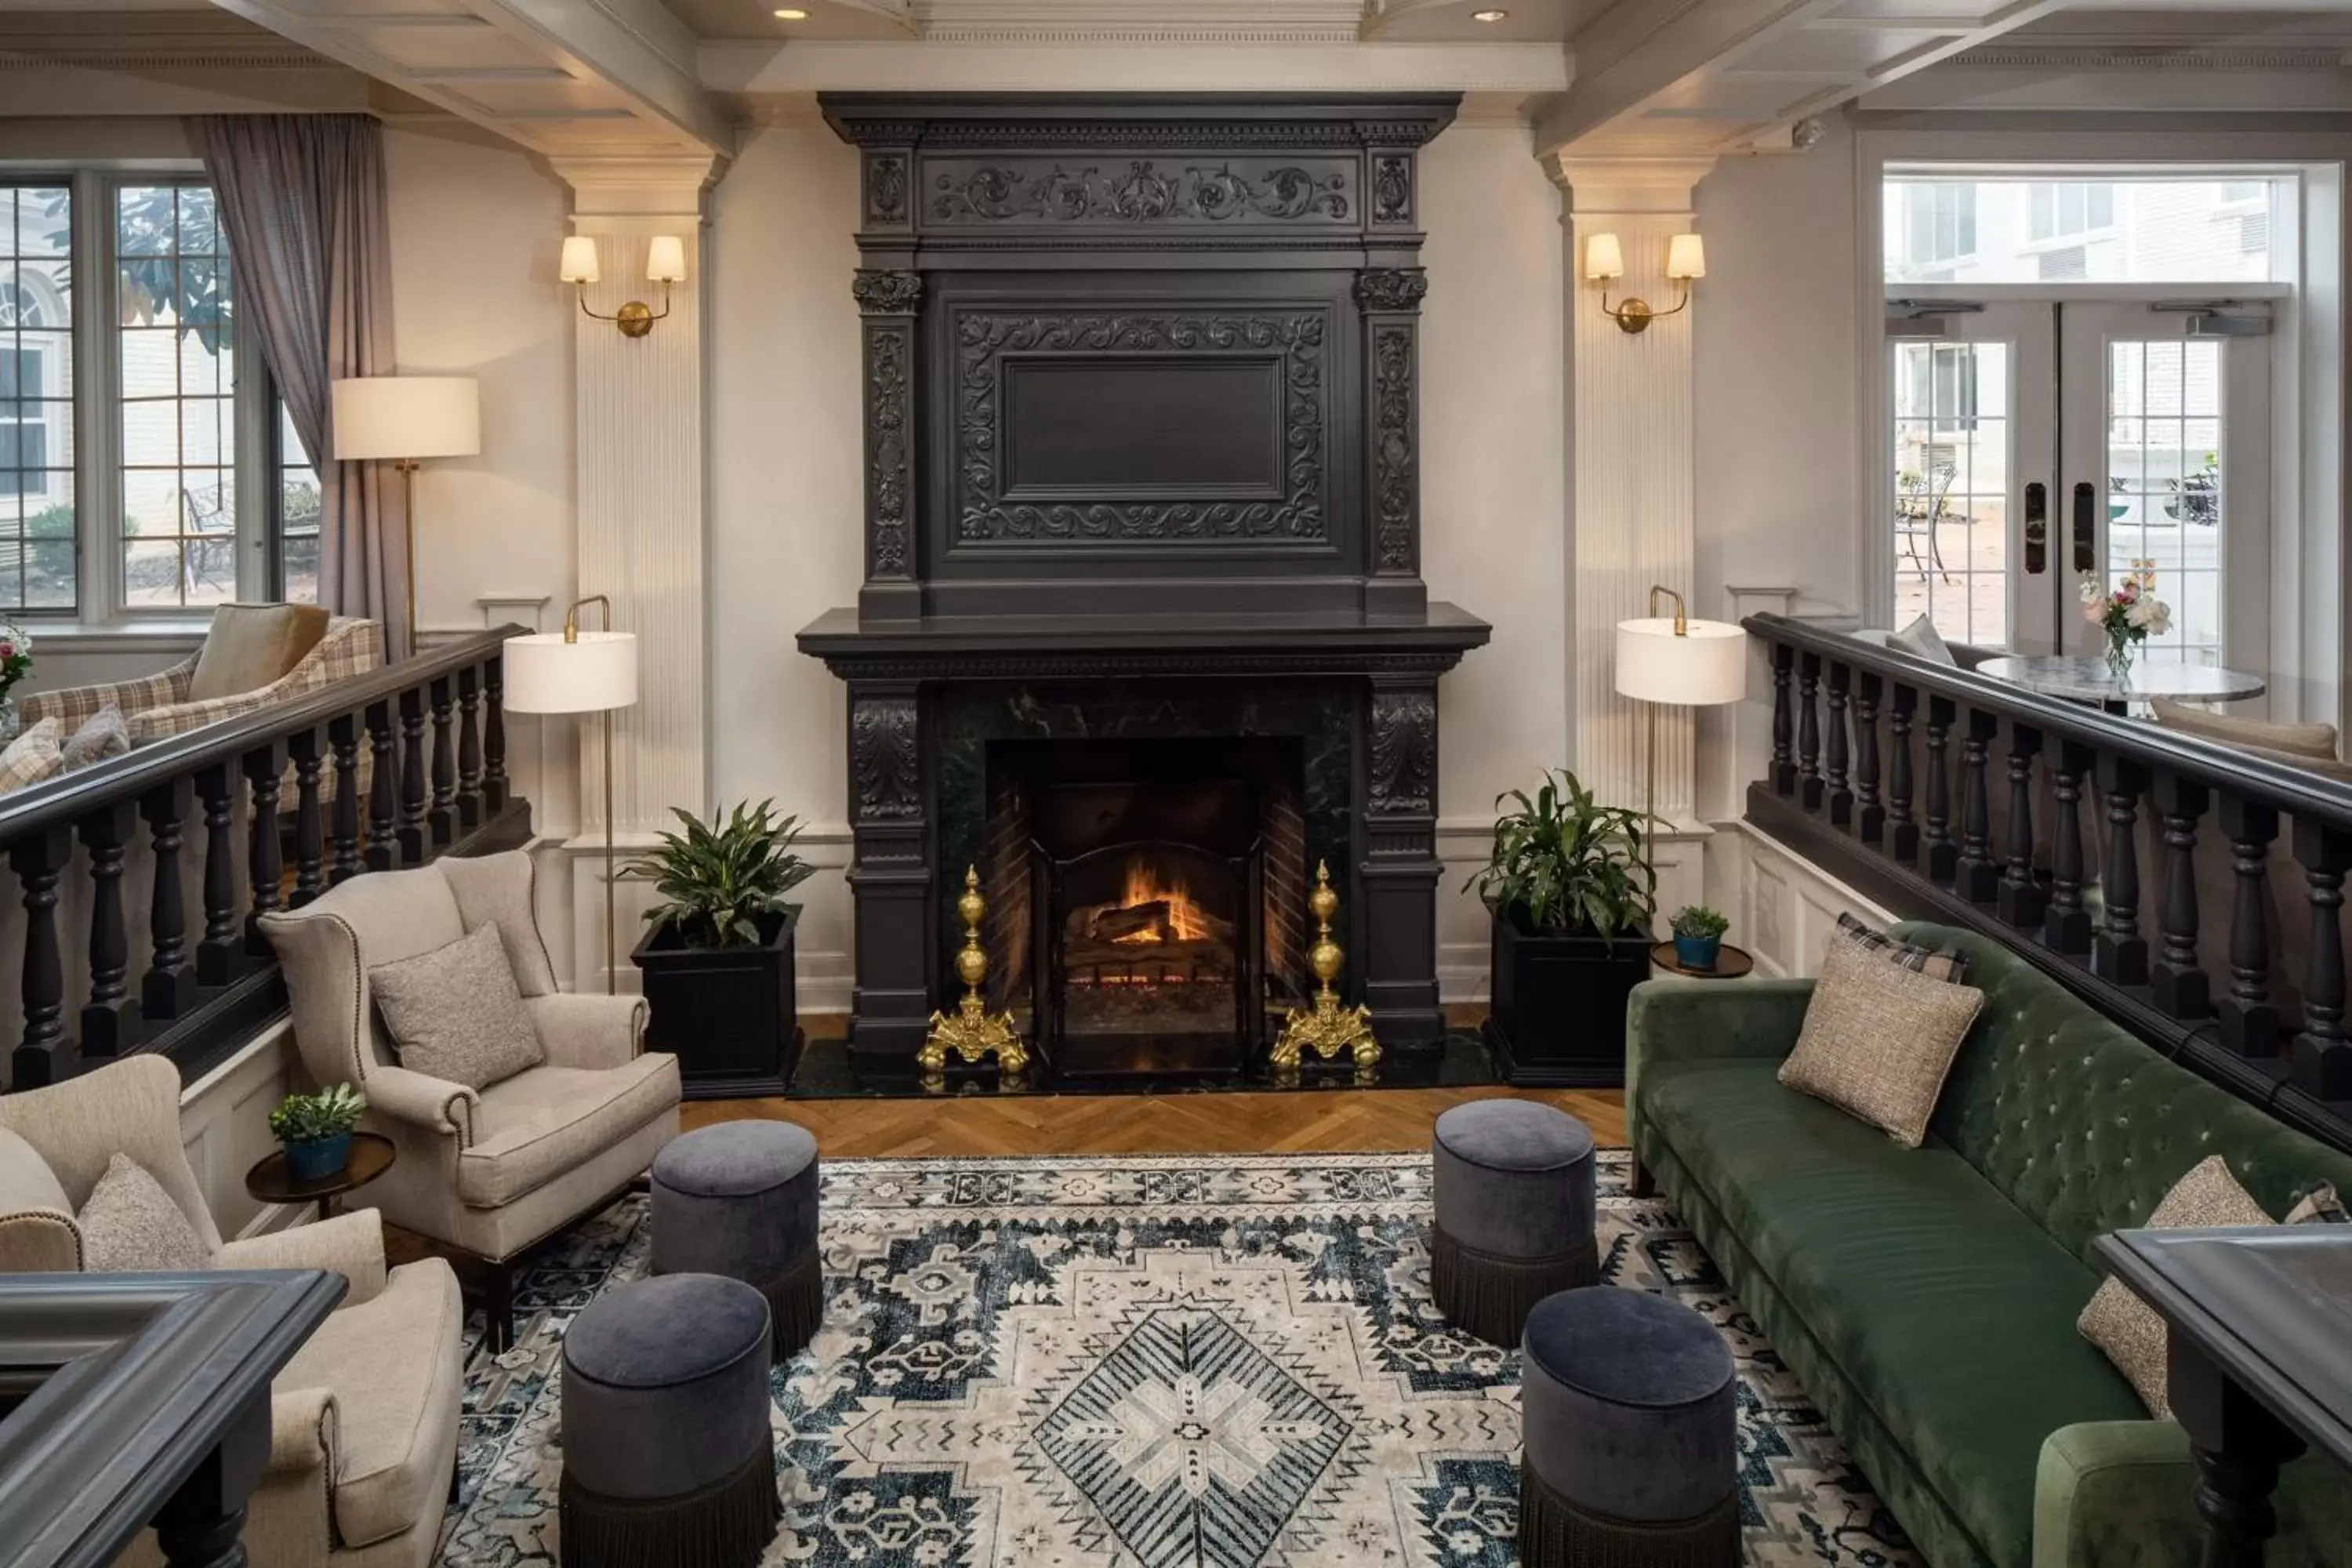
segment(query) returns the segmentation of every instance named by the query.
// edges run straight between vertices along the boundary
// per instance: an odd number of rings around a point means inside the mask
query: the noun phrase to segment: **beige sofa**
[[[83,1205],[114,1153],[124,1153],[152,1174],[183,1210],[220,1268],[327,1268],[348,1279],[348,1294],[272,1383],[272,1449],[262,1482],[251,1498],[244,1543],[256,1568],[423,1568],[433,1557],[457,1459],[462,1393],[463,1311],[455,1274],[436,1258],[386,1269],[380,1215],[370,1209],[224,1245],[181,1143],[179,1072],[162,1057],[140,1056],[108,1065],[57,1086],[0,1097],[0,1123],[32,1145],[74,1209]],[[0,1270],[80,1271],[83,1240],[73,1213],[43,1201],[22,1172],[0,1172]],[[150,1531],[121,1561],[157,1564],[162,1556]]]
[[[309,1074],[320,1083],[353,1082],[371,1102],[366,1125],[399,1146],[394,1167],[359,1194],[397,1226],[469,1254],[487,1263],[488,1333],[494,1349],[511,1342],[511,1264],[531,1245],[604,1206],[649,1165],[655,1153],[677,1132],[680,1082],[675,1057],[641,1051],[647,1010],[642,998],[560,993],[533,913],[533,863],[520,851],[476,858],[446,858],[416,869],[362,875],[300,909],[262,919],[286,975],[299,1052]],[[544,1063],[478,1090],[403,1068],[371,998],[369,968],[443,948],[488,922],[496,924],[546,1057]]]
[[[283,626],[256,627],[255,621],[277,621],[288,611],[310,612],[308,606],[226,605],[217,607],[205,647],[161,673],[133,679],[37,692],[19,700],[25,725],[56,716],[68,737],[110,703],[121,709],[133,745],[182,734],[214,722],[239,717],[318,691],[336,682],[379,668],[384,662],[383,627],[378,620],[352,617],[326,617],[319,634],[305,643],[298,631],[289,642]],[[218,670],[213,682],[244,689],[197,697],[199,668],[210,652],[218,662],[233,643],[236,650]]]

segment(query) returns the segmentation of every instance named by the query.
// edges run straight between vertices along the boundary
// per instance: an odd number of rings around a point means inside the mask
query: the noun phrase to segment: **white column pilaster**
[[[1573,766],[1580,778],[1611,804],[1639,805],[1644,795],[1646,709],[1614,693],[1613,646],[1616,623],[1645,614],[1649,585],[1658,583],[1690,596],[1695,565],[1693,321],[1704,303],[1704,280],[1683,312],[1655,319],[1639,334],[1625,332],[1602,311],[1602,289],[1582,279],[1585,243],[1593,233],[1614,233],[1621,242],[1627,274],[1609,286],[1609,303],[1634,295],[1663,312],[1682,292],[1664,273],[1669,237],[1695,230],[1691,193],[1714,164],[1711,159],[1582,159],[1559,154],[1550,171],[1565,194],[1571,415],[1570,650],[1575,723]],[[1687,709],[1656,709],[1656,810],[1679,826],[1695,822],[1696,783],[1692,716]]]
[[[608,316],[627,300],[662,308],[663,285],[645,280],[649,241],[656,235],[677,236],[685,248],[687,279],[668,286],[669,313],[643,338],[626,338],[610,322],[575,314],[574,377],[578,594],[610,595],[614,626],[639,637],[639,701],[614,717],[613,798],[605,799],[600,725],[593,718],[578,725],[581,814],[574,840],[575,984],[585,990],[603,986],[603,847],[607,819],[622,847],[644,844],[677,805],[701,813],[709,807],[704,425],[702,191],[714,176],[714,160],[705,154],[552,159],[573,195],[572,229],[599,242],[602,281],[584,289],[587,306]],[[625,958],[638,924],[625,907],[618,939],[624,989],[635,978]]]

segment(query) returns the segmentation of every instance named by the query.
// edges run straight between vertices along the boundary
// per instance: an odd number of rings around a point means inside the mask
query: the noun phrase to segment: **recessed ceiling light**
[[[786,21],[803,21],[808,19],[809,14],[805,9],[794,7],[774,9],[773,15],[777,19]]]
[[[1483,9],[1472,13],[1473,19],[1482,23],[1495,23],[1507,19],[1509,15],[1508,10],[1499,9]]]

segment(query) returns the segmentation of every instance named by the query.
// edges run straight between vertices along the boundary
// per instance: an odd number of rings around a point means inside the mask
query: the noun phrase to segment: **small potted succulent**
[[[284,1149],[290,1178],[301,1182],[324,1180],[341,1173],[349,1164],[353,1130],[368,1106],[364,1098],[348,1083],[340,1083],[311,1095],[289,1094],[268,1114],[268,1125]]]
[[[1704,905],[1690,905],[1675,912],[1670,921],[1677,962],[1683,968],[1703,973],[1716,969],[1728,921],[1722,913]]]
[[[802,906],[785,901],[787,893],[815,872],[793,848],[801,830],[797,817],[777,816],[772,800],[753,807],[742,803],[707,822],[677,809],[683,831],[661,833],[661,846],[622,867],[621,879],[651,883],[663,900],[644,916],[649,930],[634,952],[650,1009],[647,1047],[677,1056],[684,1094],[690,1099],[783,1094],[796,1063],[800,1035],[796,1026],[794,934]]]

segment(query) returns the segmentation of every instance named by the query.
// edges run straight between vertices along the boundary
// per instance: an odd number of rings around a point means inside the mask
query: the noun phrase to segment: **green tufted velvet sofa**
[[[1937,926],[1897,926],[1906,940],[1966,948],[1988,1000],[1944,1087],[1925,1146],[1913,1152],[1824,1103],[1780,1087],[1774,1075],[1799,1035],[1811,981],[1651,982],[1634,991],[1629,1014],[1628,1119],[1636,1160],[1686,1221],[1898,1520],[1935,1568],[2192,1568],[2200,1554],[2185,1436],[2174,1423],[2151,1421],[2130,1386],[2074,1325],[2102,1276],[2086,1258],[2092,1236],[2141,1223],[2176,1179],[2215,1151],[2273,1215],[2324,1179],[2352,1194],[2352,1163],[2163,1058],[1998,944]],[[2268,1559],[2273,1565],[2352,1564],[2352,1479],[2320,1458],[2287,1466],[2277,1500],[2283,1528]]]

